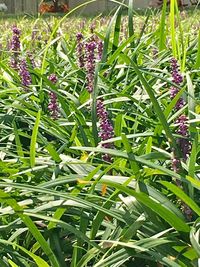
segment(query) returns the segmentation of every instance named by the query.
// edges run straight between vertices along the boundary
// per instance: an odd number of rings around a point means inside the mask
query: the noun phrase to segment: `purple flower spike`
[[[12,30],[14,34],[20,36],[21,32],[16,26],[15,27],[14,25]]]
[[[55,93],[54,92],[50,92],[49,95],[50,100],[49,103],[48,108],[50,112],[51,116],[54,120],[58,118],[58,113],[59,111],[57,101],[57,97]]]
[[[19,29],[15,26],[13,26],[12,30],[13,34],[12,39],[10,44],[10,48],[12,52],[12,55],[10,63],[12,68],[16,70],[18,70],[18,60],[19,62],[18,56],[20,49],[20,37],[21,33]]]
[[[14,52],[16,52],[20,50],[20,37],[21,33],[19,29],[15,26],[14,26],[12,30],[13,32],[13,36],[11,42],[11,50]]]
[[[177,173],[180,171],[181,163],[180,158],[181,158],[185,161],[186,161],[188,157],[191,150],[191,144],[189,140],[189,135],[187,121],[188,121],[187,117],[183,114],[181,115],[180,115],[176,121],[176,123],[178,126],[176,133],[180,135],[182,137],[178,137],[176,141],[178,147],[181,153],[180,157],[179,158],[176,154],[176,152],[172,161],[172,166],[173,170]],[[183,82],[183,78],[179,71],[178,67],[177,60],[173,58],[171,61],[171,65],[173,82],[178,85],[179,85]],[[187,219],[190,220],[192,219],[192,210],[183,202],[181,202],[181,208]],[[181,96],[176,103],[175,109],[178,111],[179,110],[183,107],[184,107],[185,103],[184,99]],[[176,87],[171,87],[170,90],[170,98],[173,99],[179,93],[179,89]],[[176,180],[176,184],[181,188],[182,188],[182,184],[180,181]]]
[[[191,146],[190,142],[188,139],[189,136],[187,122],[188,120],[186,116],[184,115],[180,115],[176,121],[177,125],[178,123],[178,128],[176,131],[176,133],[184,137],[182,139],[181,137],[177,139],[177,144],[182,154],[183,159],[186,160],[190,152]],[[173,82],[179,85],[182,83],[183,79],[179,72],[178,67],[177,60],[173,58],[172,60],[171,58],[171,64],[172,72]],[[175,110],[180,110],[185,104],[185,102],[182,97],[180,97],[177,102],[175,108],[177,109]],[[171,87],[170,90],[170,98],[172,99],[178,94],[179,90],[179,89],[175,87]],[[173,163],[173,168],[177,173],[177,168],[176,164]],[[173,159],[176,161],[178,161],[178,159]]]
[[[179,72],[178,64],[176,59],[172,57],[171,62],[172,76],[173,80],[172,80],[175,84],[179,85],[183,82],[183,78],[181,74]],[[184,98],[180,97],[177,102],[175,106],[176,111],[177,110],[180,110],[185,104]],[[179,90],[178,88],[172,86],[170,89],[170,98],[172,99],[178,94]]]
[[[171,61],[172,74],[173,82],[177,84],[178,85],[179,85],[183,82],[183,78],[181,74],[179,73],[177,60],[174,58],[172,58]]]
[[[176,158],[175,157],[172,161],[172,165],[174,172],[178,173],[180,170],[180,160]]]
[[[176,132],[180,135],[184,137],[182,139],[181,137],[177,139],[177,143],[179,146],[182,153],[183,159],[186,161],[191,150],[191,144],[189,140],[188,139],[189,136],[187,122],[188,120],[186,116],[185,115],[181,115],[177,120],[176,123],[178,124],[178,128]]]
[[[87,77],[86,75],[87,83],[87,89],[89,93],[92,93],[93,91],[94,83],[95,65],[95,56],[96,42],[92,41],[88,43],[87,43],[85,47],[86,49],[86,65]]]
[[[32,80],[30,74],[28,70],[27,64],[25,59],[22,59],[19,66],[19,74],[21,78],[21,82],[23,86],[27,89],[29,86],[30,84],[31,86]]]
[[[83,38],[83,34],[81,33],[77,33],[76,37],[77,39],[77,52],[78,60],[78,64],[80,68],[83,68],[85,64],[84,46],[84,43],[82,42]]]
[[[54,92],[50,92],[49,95],[49,103],[48,108],[52,118],[55,120],[58,118],[59,114],[59,109],[57,101],[57,96]],[[56,84],[58,80],[57,76],[55,76],[57,75],[53,73],[47,78],[54,84]]]
[[[101,60],[102,59],[103,49],[103,43],[100,39],[99,41],[98,44],[98,60]]]
[[[97,116],[99,120],[100,124],[99,128],[100,128],[99,136],[103,142],[104,141],[105,141],[115,136],[114,135],[113,127],[109,119],[108,114],[101,99],[100,99],[98,100],[97,101]],[[108,162],[112,162],[112,159],[110,155],[106,154],[105,153],[102,157],[102,159]],[[101,145],[105,148],[113,148],[113,143],[108,143]]]

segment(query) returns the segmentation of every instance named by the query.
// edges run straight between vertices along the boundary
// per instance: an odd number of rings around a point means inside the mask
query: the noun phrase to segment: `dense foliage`
[[[98,17],[93,20],[69,17],[70,13],[61,18],[13,19],[1,19],[0,24],[0,83],[0,217],[0,266],[79,267],[155,266],[190,267],[198,266],[198,259],[200,255],[199,233],[200,221],[199,191],[200,183],[200,139],[199,124],[200,120],[199,85],[200,52],[199,11],[194,11],[192,16],[186,12],[179,12],[176,3],[171,1],[169,14],[165,3],[161,12],[153,13],[149,10],[144,16],[135,14],[131,0],[128,7],[120,6],[111,17]]]

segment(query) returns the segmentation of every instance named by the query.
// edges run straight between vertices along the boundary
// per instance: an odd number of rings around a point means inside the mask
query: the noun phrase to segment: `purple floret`
[[[56,84],[58,80],[57,75],[53,73],[51,74],[50,75],[48,78],[53,84]]]

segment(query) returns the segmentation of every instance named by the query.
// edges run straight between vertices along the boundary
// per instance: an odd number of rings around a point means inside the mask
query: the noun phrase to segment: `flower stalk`
[[[13,26],[12,31],[13,34],[10,46],[10,48],[12,52],[11,60],[10,63],[12,68],[16,70],[18,70],[19,57],[20,47],[20,41],[21,31],[16,27],[18,26]]]
[[[57,99],[57,95],[53,92],[49,92],[49,103],[48,108],[51,116],[55,121],[59,116],[59,109]],[[57,83],[58,79],[56,75],[57,74],[52,73],[48,78],[53,84],[56,84]]]
[[[188,127],[187,122],[188,124],[188,119],[185,114],[182,114],[177,118],[176,123],[177,127],[176,132],[179,136],[176,140],[177,145],[180,151],[180,158],[179,156],[178,158],[176,154],[172,160],[172,165],[173,171],[177,173],[180,172],[181,160],[181,159],[186,162],[190,153],[191,149],[191,144],[189,140],[189,134]],[[171,61],[172,77],[172,81],[179,86],[182,84],[183,80],[183,76],[180,74],[178,65],[177,61],[174,57]],[[192,219],[192,211],[183,201],[181,204],[181,208],[187,219],[190,220]],[[176,112],[177,111],[184,107],[185,103],[184,99],[181,96],[176,103],[175,108]],[[177,87],[172,86],[170,89],[170,98],[172,99],[178,94],[179,90]],[[180,181],[176,181],[177,185],[182,189],[182,185]]]

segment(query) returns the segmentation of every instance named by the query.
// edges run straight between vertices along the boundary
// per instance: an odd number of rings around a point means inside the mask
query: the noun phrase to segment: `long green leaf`
[[[167,4],[167,0],[164,0],[163,3],[161,19],[160,23],[159,32],[159,50],[161,51],[165,49],[166,45],[166,35],[167,37],[166,30],[167,32],[166,25],[166,20]]]
[[[196,69],[200,68],[200,32],[199,30],[198,39],[198,43],[197,54],[196,58],[195,69]]]
[[[171,39],[172,47],[172,51],[174,58],[177,58],[176,40],[175,27],[175,1],[177,0],[171,0],[170,3],[170,16],[169,14],[170,20],[170,25]]]
[[[165,208],[160,204],[154,201],[145,194],[143,193],[138,193],[122,185],[117,184],[117,183],[104,180],[102,180],[98,182],[100,183],[104,183],[108,185],[109,186],[116,188],[121,191],[127,194],[127,195],[135,197],[138,201],[152,210],[160,216],[173,227],[178,231],[183,232],[187,232],[187,234],[190,230],[190,227],[182,220],[173,213],[167,209]]]
[[[113,155],[113,156],[120,157],[136,161],[139,163],[143,164],[152,168],[155,169],[162,171],[163,174],[166,174],[172,177],[176,178],[185,182],[187,182],[188,178],[187,180],[183,178],[183,176],[168,169],[162,166],[156,164],[148,160],[147,160],[140,156],[137,156],[132,153],[127,154],[126,152],[118,151],[118,150],[102,148],[96,147],[97,148],[85,147],[71,147],[72,149],[77,150],[94,152]],[[197,181],[196,182],[197,184]]]
[[[36,148],[37,138],[39,126],[41,114],[41,110],[39,110],[36,118],[35,124],[33,128],[31,140],[30,149],[30,164],[32,168],[33,166],[34,168],[35,164]]]

